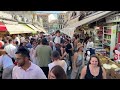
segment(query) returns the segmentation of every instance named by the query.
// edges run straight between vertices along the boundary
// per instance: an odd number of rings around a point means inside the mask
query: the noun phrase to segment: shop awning
[[[42,31],[31,24],[27,24],[29,27],[36,31],[37,31],[41,32]]]
[[[117,11],[101,11],[103,12],[99,11],[98,12],[97,11],[95,15],[95,12],[93,16],[92,14],[90,17],[85,18],[82,20],[75,23],[70,26],[69,27],[69,28],[73,27],[77,27],[85,24],[89,24],[99,20],[108,16],[116,12]],[[99,14],[99,12],[100,12],[100,13]]]
[[[34,25],[35,27],[39,29],[40,33],[41,32],[47,33],[45,29],[44,28],[37,25]]]
[[[36,31],[35,31],[24,24],[5,24],[6,27],[8,32],[11,34],[16,34],[29,33],[36,33]]]
[[[61,32],[66,33],[67,32],[71,32],[72,29],[73,31],[77,28],[76,27],[86,24],[89,24],[99,20],[108,16],[112,14],[118,12],[116,11],[99,11],[95,13],[93,14],[95,15],[92,15],[89,17],[84,18],[84,19],[73,24],[69,26],[67,26],[67,27],[62,29]],[[72,34],[71,36],[73,36]],[[67,31],[66,32],[66,30],[67,30]],[[68,34],[67,33],[67,35],[68,35]]]
[[[5,25],[1,22],[0,23],[0,32],[3,31],[7,31],[7,29]]]
[[[74,27],[72,28],[65,28],[61,30],[61,32],[67,35],[72,38],[73,37],[75,28]]]

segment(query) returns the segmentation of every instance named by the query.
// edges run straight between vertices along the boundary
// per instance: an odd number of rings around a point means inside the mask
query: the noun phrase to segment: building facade
[[[58,20],[52,20],[49,24],[49,33],[52,33],[59,29],[59,27]]]
[[[58,16],[58,19],[59,29],[63,29],[65,26],[64,27],[66,20],[67,22],[67,14],[65,13],[60,13],[56,16]]]
[[[39,25],[41,27],[43,27],[43,19],[40,17],[35,13],[33,15],[33,23]]]
[[[33,12],[31,11],[2,11],[7,14],[11,14],[12,15],[12,19],[15,20],[19,21],[20,22],[28,23],[32,23],[33,19]]]
[[[42,18],[38,17],[37,14],[32,11],[1,11],[0,13],[4,13],[5,15],[4,14],[5,18],[6,18],[18,21],[19,22],[33,24],[37,24],[39,26],[43,27],[43,23]],[[11,17],[10,18],[10,16],[11,16]]]
[[[37,14],[38,19],[39,18],[42,18],[43,24],[43,28],[45,28],[48,32],[49,28],[49,23],[48,18],[49,14]]]

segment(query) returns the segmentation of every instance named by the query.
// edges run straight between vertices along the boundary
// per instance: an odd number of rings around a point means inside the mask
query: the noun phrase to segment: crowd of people
[[[80,34],[75,34],[73,38],[71,38],[64,34],[62,34],[58,29],[55,34],[48,35],[44,35],[44,34],[45,33],[41,32],[36,35],[26,36],[26,37],[22,35],[15,35],[13,39],[11,36],[1,37],[0,38],[0,60],[1,78],[4,79],[106,79],[106,73],[104,69],[101,65],[99,59],[95,54],[94,45],[94,44],[91,37],[87,34],[84,35],[84,37],[80,38]],[[70,72],[70,77],[68,77],[68,72]]]

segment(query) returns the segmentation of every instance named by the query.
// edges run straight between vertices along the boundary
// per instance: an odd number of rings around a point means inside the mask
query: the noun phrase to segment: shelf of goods
[[[117,25],[112,25],[114,26],[104,26],[103,29],[103,48],[105,48],[107,53],[106,52],[106,56],[107,56],[112,59],[113,59],[114,53],[113,55],[113,50],[115,46],[116,41],[116,37]]]
[[[96,54],[100,60],[100,61],[102,65],[105,69],[106,71],[107,77],[107,79],[120,79],[120,72],[116,71],[117,70],[119,70],[120,71],[120,64],[116,63],[109,58],[105,56],[101,55],[103,54],[97,53]],[[107,67],[105,68],[105,64],[107,66],[109,66],[109,68]]]
[[[96,38],[95,43],[96,41],[95,46],[101,46],[102,48],[103,43],[102,45],[103,39],[103,28],[101,27],[100,29],[96,30]]]
[[[106,56],[106,50],[101,47],[96,47],[95,49],[95,53],[99,53],[105,56]]]

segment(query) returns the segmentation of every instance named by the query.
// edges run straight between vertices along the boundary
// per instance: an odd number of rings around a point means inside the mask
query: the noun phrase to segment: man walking
[[[49,70],[48,65],[51,61],[51,54],[52,50],[50,46],[48,46],[48,43],[46,38],[43,38],[42,41],[42,45],[38,45],[36,48],[36,52],[35,55],[37,58],[39,63],[39,67],[41,67],[41,68],[44,72],[46,76],[48,76],[48,72]]]
[[[17,63],[18,65],[13,68],[12,77],[14,79],[46,79],[46,77],[44,73],[40,67],[32,63],[30,60],[29,52],[24,48],[19,49],[16,53],[16,55]]]

